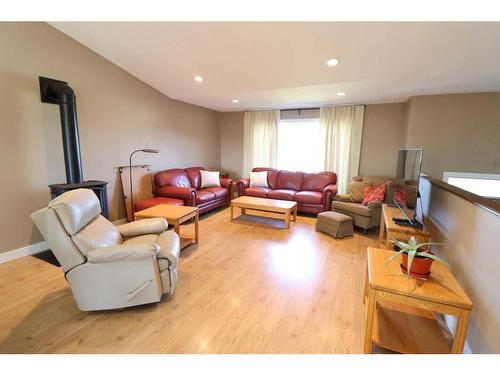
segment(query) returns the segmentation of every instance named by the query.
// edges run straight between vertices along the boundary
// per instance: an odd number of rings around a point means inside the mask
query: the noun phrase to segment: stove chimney
[[[73,90],[66,82],[43,77],[39,77],[40,87],[41,101],[45,103],[58,104],[60,112],[63,147],[67,184],[74,184],[83,182],[83,174],[82,170],[80,148],[77,117],[76,102],[76,97]]]

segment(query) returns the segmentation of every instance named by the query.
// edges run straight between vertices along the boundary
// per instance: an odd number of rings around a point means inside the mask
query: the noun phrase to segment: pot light
[[[203,81],[203,77],[199,76],[195,76],[194,79],[196,82],[201,82]]]
[[[233,98],[232,103],[239,103],[239,100],[238,99],[234,99]]]
[[[346,96],[346,92],[339,92],[338,91],[337,96]]]
[[[332,67],[337,66],[339,62],[337,59],[333,58],[330,59],[326,62],[327,66]]]

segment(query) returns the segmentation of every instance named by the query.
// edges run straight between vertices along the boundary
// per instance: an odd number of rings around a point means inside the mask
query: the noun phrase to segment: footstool
[[[338,239],[354,235],[353,234],[353,222],[351,217],[338,212],[327,211],[318,214],[317,218],[316,227],[316,231],[324,232]]]

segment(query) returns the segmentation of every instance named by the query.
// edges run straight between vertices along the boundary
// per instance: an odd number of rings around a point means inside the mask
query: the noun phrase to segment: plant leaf
[[[411,245],[408,244],[404,242],[397,240],[392,240],[393,243],[401,249],[405,249],[408,250],[412,248]]]
[[[418,256],[429,258],[440,262],[444,264],[449,268],[451,268],[451,265],[450,267],[449,263],[433,254],[427,253],[422,253]]]
[[[429,242],[425,242],[427,243],[422,243],[420,244],[416,247],[417,249],[423,246],[430,245],[446,245],[446,243],[441,243]]]
[[[384,264],[384,266],[385,266],[401,254],[406,251],[405,249],[401,249],[401,250],[397,252],[397,253],[393,255],[389,258],[387,260]]]
[[[410,250],[408,253],[407,269],[407,273],[409,277],[410,275],[410,271],[411,267],[414,257],[417,252],[416,250]]]

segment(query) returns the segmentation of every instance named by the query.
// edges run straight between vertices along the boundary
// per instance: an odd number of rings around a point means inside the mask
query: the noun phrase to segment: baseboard
[[[452,315],[448,315],[444,314],[443,316],[446,324],[449,330],[452,334],[455,332],[456,323],[458,318]],[[465,340],[463,353],[466,354],[473,354],[472,350],[467,342],[467,340]]]
[[[38,243],[30,245],[2,253],[0,253],[0,264],[26,256],[36,254],[44,251],[49,249],[48,243],[45,241],[43,241]]]

